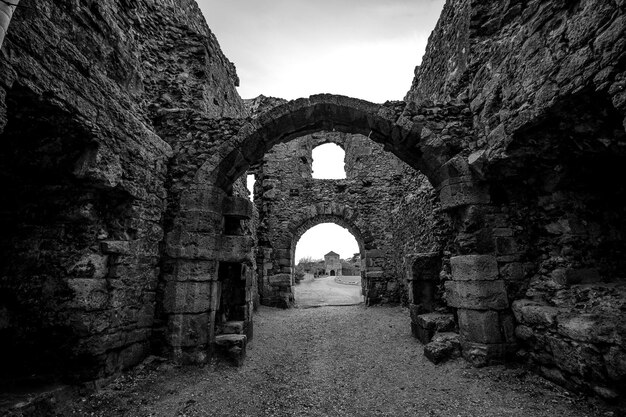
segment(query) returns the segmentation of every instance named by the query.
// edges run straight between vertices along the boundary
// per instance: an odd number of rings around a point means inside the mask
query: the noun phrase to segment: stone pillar
[[[262,304],[268,306],[282,308],[289,308],[293,306],[295,302],[293,292],[293,286],[294,282],[292,262],[292,251],[287,248],[277,248],[272,251],[268,270],[267,283],[263,296]]]
[[[19,2],[19,0],[11,0],[10,3],[16,6],[12,6],[6,3],[0,2],[0,48],[2,47],[4,39],[8,30],[9,25],[15,9]]]
[[[365,268],[362,268],[362,282],[363,294],[365,298],[365,302],[367,306],[373,305],[379,303],[386,289],[387,281],[384,276],[384,272],[382,266],[384,262],[384,254],[379,250],[375,249],[365,250],[365,258],[364,262]]]
[[[240,234],[241,228],[231,226],[233,222],[251,218],[252,203],[245,199],[227,196],[221,189],[207,185],[197,185],[191,187],[181,199],[181,210],[166,241],[166,253],[169,259],[163,273],[164,280],[163,311],[167,318],[166,340],[174,360],[183,363],[204,363],[215,341],[215,328],[216,314],[220,308],[222,285],[219,277],[221,263],[240,264],[242,270],[240,286],[245,290],[245,305],[236,306],[243,314],[244,327],[251,332],[253,304],[251,288],[254,283],[252,272],[254,240],[252,236]],[[226,217],[229,221],[234,235],[226,234]]]
[[[492,255],[465,255],[451,258],[452,280],[445,283],[446,298],[449,305],[458,309],[459,327],[463,349],[463,355],[468,361],[477,366],[482,366],[503,361],[507,348],[514,343],[513,328],[513,323],[508,313],[509,305],[505,283],[500,277],[496,257]]]

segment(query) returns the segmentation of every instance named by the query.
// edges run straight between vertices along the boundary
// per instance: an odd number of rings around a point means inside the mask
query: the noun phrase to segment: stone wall
[[[474,327],[475,334],[492,350],[497,343],[512,343],[513,328],[523,349],[518,354],[545,376],[571,388],[584,389],[615,400],[625,388],[623,331],[617,323],[623,298],[624,210],[621,204],[624,186],[609,179],[623,177],[626,109],[624,52],[625,10],[619,2],[581,1],[571,2],[509,1],[504,7],[500,1],[475,2],[449,0],[406,100],[419,108],[430,101],[469,100],[476,134],[463,144],[455,164],[468,172],[472,183],[486,195],[480,204],[451,205],[448,210],[459,233],[452,251],[464,265],[472,264],[471,270],[484,272],[472,278],[467,267],[452,269],[452,283],[447,301],[465,315],[470,311],[482,328]],[[497,298],[513,302],[516,323],[503,300],[498,326],[484,327],[490,297],[493,302],[498,285]],[[478,259],[497,261],[497,273],[490,284]],[[483,282],[481,293],[466,284],[472,281]],[[482,254],[491,258],[466,258]]]
[[[3,341],[0,363],[13,380],[37,373],[76,379],[96,379],[132,365],[160,346],[178,360],[204,361],[219,339],[229,354],[241,355],[252,332],[251,314],[255,296],[254,261],[258,261],[261,295],[272,304],[290,304],[294,245],[308,227],[331,220],[352,230],[361,246],[367,301],[399,301],[405,293],[417,325],[423,312],[456,310],[464,356],[478,366],[517,356],[554,381],[614,399],[623,398],[626,376],[623,313],[624,287],[624,173],[626,150],[626,16],[622,1],[448,0],[405,101],[378,105],[341,96],[323,95],[287,102],[267,98],[245,103],[237,96],[235,67],[224,57],[193,0],[122,0],[106,2],[61,0],[53,2],[20,2],[7,31],[7,6],[0,4],[0,134],[5,145],[0,152],[0,185],[5,189],[0,244],[0,335]],[[348,179],[335,181],[312,180],[309,175],[311,147],[326,141],[341,142],[347,152]],[[242,175],[256,169],[258,218],[246,196]],[[258,225],[258,251],[253,250]]]
[[[260,167],[255,170],[257,183],[254,201],[260,212],[259,251],[263,256],[257,265],[264,265],[259,270],[262,303],[285,306],[290,304],[291,291],[274,277],[284,274],[290,275],[297,260],[293,259],[296,242],[306,230],[295,219],[302,219],[308,228],[325,221],[335,222],[356,230],[355,235],[361,249],[364,294],[368,304],[383,302],[401,302],[405,290],[404,257],[408,254],[418,252],[436,252],[442,249],[442,236],[439,227],[445,222],[438,213],[434,191],[426,178],[375,143],[364,136],[327,132],[307,136],[274,146],[266,155]],[[323,143],[336,143],[345,150],[345,163],[346,179],[334,180],[311,178],[312,150]],[[311,212],[311,207],[322,207]]]
[[[34,375],[39,379],[95,379],[134,365],[150,352],[155,315],[166,192],[168,162],[178,141],[160,126],[163,116],[175,110],[193,109],[208,117],[237,116],[245,111],[235,89],[237,81],[234,66],[224,57],[194,1],[165,2],[146,0],[105,2],[29,2],[16,10],[0,56],[0,131],[4,146],[0,155],[0,180],[5,191],[0,244],[4,253],[0,267],[0,331],[2,340],[2,367],[13,381]]]

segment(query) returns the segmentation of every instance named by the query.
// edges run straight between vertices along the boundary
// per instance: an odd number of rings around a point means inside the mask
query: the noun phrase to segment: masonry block
[[[234,366],[241,366],[246,355],[247,336],[242,334],[228,334],[224,335],[220,335],[215,337],[215,343],[216,353],[217,353],[231,362]]]
[[[495,257],[491,255],[465,255],[463,256],[455,256],[450,259],[453,280],[458,281],[478,281],[489,280],[487,281],[497,280],[499,275],[497,261]]]
[[[176,314],[169,316],[167,334],[167,338],[171,346],[178,347],[188,347],[204,345],[208,342],[209,314],[203,313],[201,314]]]
[[[481,310],[501,310],[509,307],[505,285],[503,280],[497,280],[495,281],[448,281],[444,284],[446,300],[449,306],[459,308]]]
[[[459,321],[459,325],[460,333],[465,340],[474,342],[491,344],[496,343],[502,343],[503,341],[498,311],[483,311],[463,309],[459,309],[457,313]]]
[[[426,314],[417,315],[415,323],[417,325],[413,327],[414,335],[421,343],[428,344],[436,333],[453,331],[456,326],[453,314],[429,313]]]
[[[219,260],[227,262],[253,262],[253,252],[254,240],[252,236],[221,236],[221,245],[219,253]]]
[[[269,277],[269,281],[270,285],[275,286],[291,286],[291,275],[287,274],[278,274]]]
[[[451,178],[443,181],[440,186],[439,191],[439,195],[443,210],[450,210],[458,207],[476,204],[484,204],[490,201],[488,192],[485,188],[475,183],[471,176],[462,176],[464,177]]]
[[[164,276],[166,280],[183,282],[186,281],[214,281],[218,279],[218,261],[204,261],[182,260],[177,260],[163,267]]]
[[[165,312],[170,313],[199,313],[208,311],[210,309],[211,293],[211,285],[207,282],[168,282],[165,287],[163,304]]]

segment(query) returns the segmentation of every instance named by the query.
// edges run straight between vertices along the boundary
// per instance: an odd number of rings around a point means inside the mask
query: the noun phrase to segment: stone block
[[[244,322],[242,321],[231,321],[224,323],[222,326],[222,333],[225,334],[243,334],[244,332]]]
[[[215,337],[215,349],[217,354],[227,359],[233,364],[237,366],[241,366],[246,355],[247,336],[242,334],[230,334],[226,335],[220,335]]]
[[[475,367],[482,367],[494,364],[503,363],[508,349],[507,345],[503,343],[499,344],[488,344],[469,341],[461,338],[462,352],[463,357]]]
[[[603,316],[596,314],[571,314],[557,317],[557,329],[558,333],[573,340],[585,342],[618,344],[622,339],[616,330],[618,328],[616,319],[608,316]]]
[[[211,304],[211,283],[207,282],[168,282],[165,287],[163,305],[166,313],[199,313],[209,311]]]
[[[532,327],[538,326],[551,327],[555,324],[557,316],[560,310],[555,307],[549,306],[530,300],[515,300],[512,305],[512,310],[515,316],[516,320],[520,323],[528,325]]]
[[[181,210],[204,210],[211,209],[216,212],[220,212],[224,199],[228,197],[223,190],[215,186],[203,184],[195,184],[187,188],[189,189],[182,194],[180,204]]]
[[[276,262],[279,266],[284,267],[291,267],[292,263],[292,262],[291,258],[287,257],[285,258],[280,258],[276,259]]]
[[[459,322],[459,330],[464,339],[469,341],[490,344],[503,342],[501,331],[499,316],[498,312],[494,311],[480,311],[474,310],[460,309],[457,311]]]
[[[435,364],[437,364],[460,357],[461,353],[461,345],[459,341],[459,335],[455,333],[440,333],[435,335],[431,342],[424,347],[424,354],[428,360]]]
[[[531,327],[520,325],[515,328],[515,336],[519,339],[526,341],[531,341],[534,337],[534,333]]]
[[[428,344],[436,333],[453,331],[456,326],[453,314],[431,313],[426,314],[422,314],[417,316],[415,321],[414,334],[417,339],[424,344]]]
[[[534,264],[530,263],[512,262],[501,266],[499,269],[501,278],[507,281],[521,281],[525,279],[534,266]]]
[[[270,285],[275,286],[291,286],[291,275],[289,274],[279,274],[271,276],[268,279]]]
[[[452,307],[477,310],[501,310],[509,307],[504,281],[500,280],[494,281],[448,281],[444,284],[447,304]]]
[[[100,244],[102,252],[106,254],[130,254],[131,250],[130,249],[130,243],[127,241],[113,241],[109,240],[107,241],[102,241]]]
[[[442,205],[442,209],[449,210],[459,207],[476,204],[483,204],[489,202],[489,194],[485,188],[475,183],[471,176],[461,177],[443,180],[439,188],[439,197]]]
[[[219,261],[203,261],[179,260],[174,263],[171,268],[172,269],[171,273],[165,275],[167,280],[182,281],[214,281],[218,279],[218,269]]]
[[[583,268],[579,269],[563,268],[552,270],[551,277],[554,282],[561,285],[568,285],[591,284],[603,281],[598,271],[596,268]]]
[[[450,259],[453,280],[458,281],[490,281],[497,280],[499,276],[497,260],[493,255],[465,255],[463,256],[455,256]]]
[[[253,262],[253,254],[254,240],[252,236],[222,236],[220,240],[221,242],[219,254],[219,260],[226,262]]]
[[[171,346],[176,347],[188,347],[205,345],[208,341],[209,317],[209,313],[197,314],[199,315],[183,314],[177,314],[169,316],[167,332],[167,338]]]
[[[366,278],[370,280],[379,280],[383,278],[384,272],[382,271],[372,271],[368,270],[365,274]]]
[[[223,229],[224,219],[222,213],[217,212],[206,209],[202,210],[193,209],[195,210],[189,210],[181,211],[175,220],[175,226],[184,228],[192,231],[206,233],[216,233]]]

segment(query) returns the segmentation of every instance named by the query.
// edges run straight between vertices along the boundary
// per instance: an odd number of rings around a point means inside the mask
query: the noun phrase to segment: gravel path
[[[255,339],[249,346],[247,361],[240,369],[216,363],[203,368],[152,364],[122,377],[99,393],[67,406],[62,415],[101,416],[453,416],[523,416],[570,417],[614,415],[599,411],[586,402],[523,370],[500,367],[477,369],[470,368],[461,360],[438,366],[433,365],[423,357],[421,345],[410,335],[407,310],[399,307],[375,307],[352,306],[283,310],[261,308],[255,317]]]
[[[361,294],[360,277],[351,277],[347,276],[344,278],[346,282],[355,282],[359,285],[344,284],[336,281],[339,279],[333,276],[315,278],[310,274],[302,281],[293,287],[294,291],[296,306],[301,308],[325,306],[337,306],[354,305],[363,302],[363,297]]]

